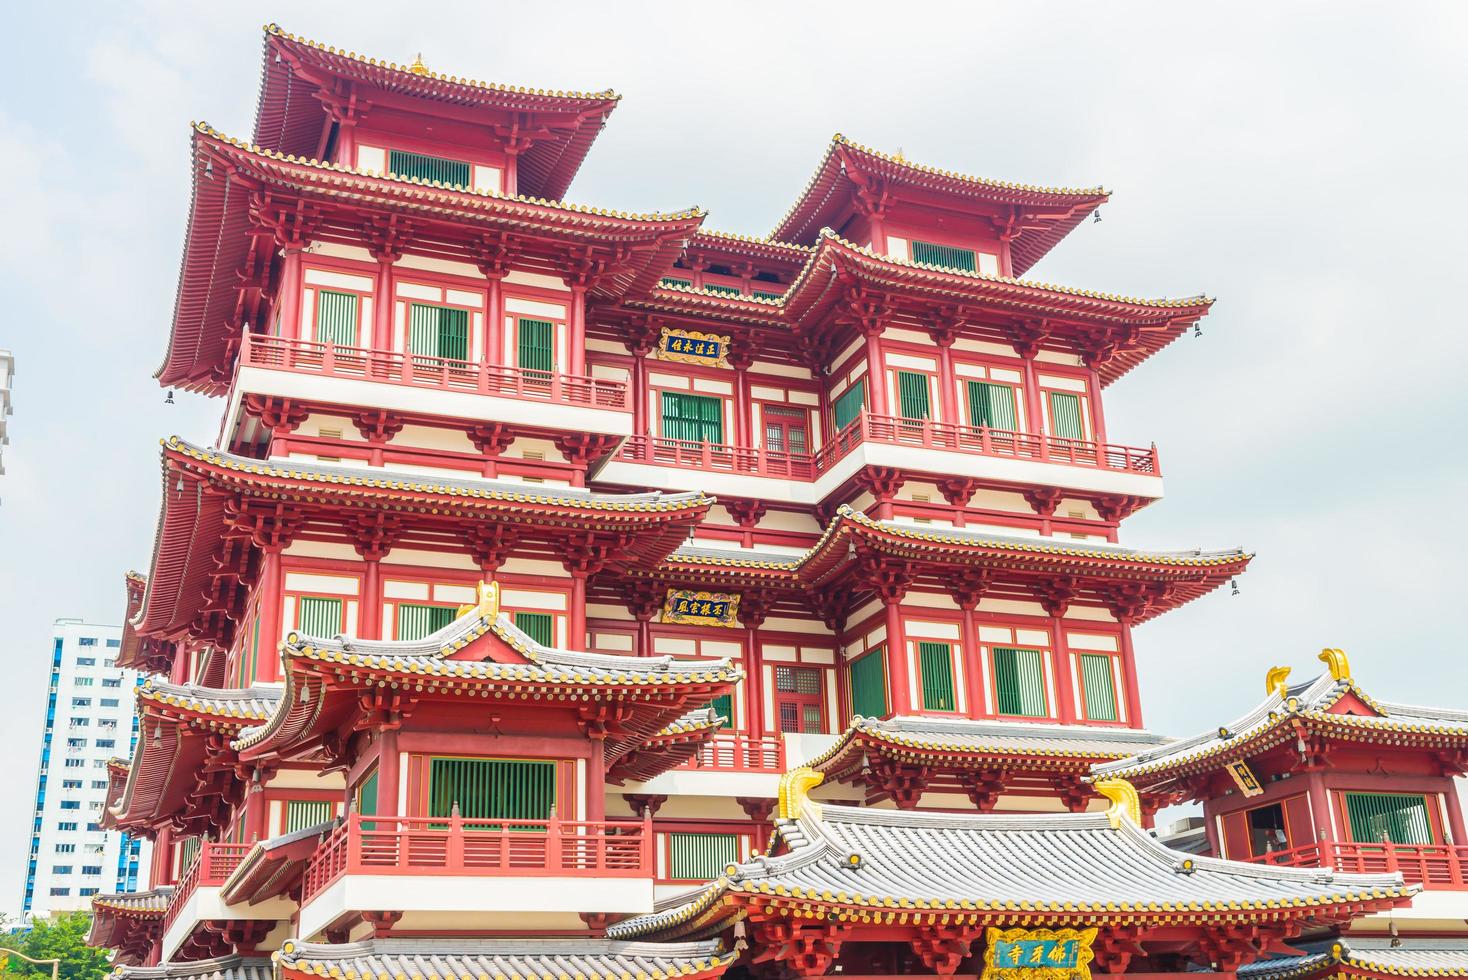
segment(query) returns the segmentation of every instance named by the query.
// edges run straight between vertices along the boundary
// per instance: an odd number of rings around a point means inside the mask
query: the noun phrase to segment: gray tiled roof
[[[271,961],[267,958],[245,958],[237,955],[213,959],[173,963],[150,967],[134,966],[118,966],[107,976],[116,980],[272,980],[273,972]]]
[[[257,721],[269,717],[275,709],[281,696],[281,686],[258,685],[241,689],[214,688],[191,684],[177,685],[152,678],[140,691],[140,696],[178,707],[210,714],[239,719],[243,722]]]
[[[922,750],[997,754],[1010,753],[1039,754],[1064,757],[1119,757],[1168,742],[1166,737],[1142,730],[1088,725],[1058,725],[918,716],[900,716],[885,720],[857,718],[835,746],[810,766],[840,754],[848,743],[859,733],[898,745]]]
[[[710,501],[700,492],[667,493],[660,491],[626,494],[596,492],[585,488],[537,485],[436,473],[411,473],[364,466],[358,467],[294,459],[260,460],[195,445],[175,436],[167,442],[170,447],[204,461],[233,470],[270,476],[346,486],[372,486],[392,490],[450,494],[466,497],[644,511],[674,510]]]
[[[1187,738],[1173,740],[1157,747],[1119,760],[1095,765],[1091,771],[1095,778],[1118,776],[1129,778],[1211,756],[1226,756],[1233,746],[1246,744],[1249,738],[1282,723],[1291,716],[1320,717],[1345,694],[1353,693],[1381,713],[1381,717],[1331,714],[1328,721],[1363,729],[1378,729],[1384,732],[1410,730],[1438,731],[1468,737],[1468,712],[1398,704],[1370,699],[1349,680],[1336,680],[1328,670],[1313,679],[1271,693],[1249,712],[1222,727]]]
[[[723,953],[720,942],[668,943],[620,942],[594,939],[379,939],[347,944],[324,944],[289,940],[278,953],[279,966],[288,969],[314,969],[318,964],[333,976],[382,977],[411,977],[426,980],[458,980],[463,977],[493,977],[508,980],[540,980],[545,977],[573,977],[585,980],[619,980],[630,975],[634,980],[721,971],[733,955]]]
[[[1400,940],[1394,949],[1390,937],[1345,937],[1325,945],[1318,951],[1307,955],[1261,960],[1239,968],[1239,976],[1255,980],[1278,980],[1313,973],[1338,959],[1332,947],[1339,946],[1339,961],[1361,969],[1387,974],[1422,976],[1468,977],[1468,937],[1457,936],[1446,938],[1409,937]]]
[[[100,894],[92,898],[93,908],[105,908],[128,912],[145,913],[164,913],[175,890],[174,886],[159,886],[148,891],[125,893]]]
[[[1248,908],[1357,902],[1364,893],[1381,898],[1416,892],[1416,886],[1404,886],[1401,875],[1340,874],[1316,869],[1279,868],[1186,855],[1171,851],[1126,818],[1114,829],[1107,814],[1009,815],[880,810],[805,802],[801,818],[775,823],[790,852],[776,857],[757,856],[705,888],[670,901],[655,912],[613,925],[607,934],[620,938],[652,934],[689,921],[731,891],[815,897],[847,904],[911,907],[1045,910],[1075,914],[1098,910],[1160,912],[1178,908],[1234,911]]]
[[[976,529],[945,527],[890,520],[875,520],[855,511],[851,516],[859,522],[901,535],[940,539],[974,545],[1060,553],[1182,565],[1208,565],[1247,557],[1248,553],[1242,548],[1215,550],[1194,549],[1171,551],[1146,550],[1100,541],[1065,539],[1035,535],[1011,535]]]
[[[733,683],[743,676],[742,669],[727,659],[694,661],[663,657],[633,657],[566,650],[542,645],[525,633],[504,613],[490,623],[471,609],[447,626],[417,641],[366,640],[347,637],[315,638],[292,633],[283,645],[287,653],[310,659],[429,676],[595,686],[640,684]],[[449,656],[490,631],[526,658],[529,663],[505,663],[489,660],[454,660]],[[242,750],[265,737],[284,712],[270,720],[243,731],[234,746]]]

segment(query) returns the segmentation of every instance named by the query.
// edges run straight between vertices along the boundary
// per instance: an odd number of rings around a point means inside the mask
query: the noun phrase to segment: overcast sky
[[[1468,707],[1468,669],[1450,613],[1462,603],[1466,425],[1463,213],[1468,212],[1468,5],[1457,3],[979,3],[436,3],[430,4],[22,4],[11,11],[8,84],[0,104],[1,346],[16,351],[15,410],[0,488],[0,643],[8,667],[0,698],[0,910],[19,907],[53,619],[69,615],[114,624],[123,616],[122,572],[148,566],[158,511],[158,438],[214,439],[223,402],[184,395],[171,407],[152,379],[165,347],[186,217],[188,122],[201,119],[240,138],[251,134],[265,21],[336,46],[464,76],[547,88],[614,89],[625,96],[572,187],[570,199],[624,210],[708,208],[710,228],[765,234],[807,181],[833,132],[946,169],[1032,183],[1109,187],[1113,201],[1030,273],[1036,279],[1144,296],[1206,294],[1219,298],[1200,339],[1183,338],[1107,391],[1111,439],[1159,446],[1169,497],[1128,521],[1123,541],[1167,548],[1245,546],[1259,555],[1236,597],[1223,590],[1143,627],[1136,636],[1147,725],[1181,735],[1231,719],[1260,698],[1267,666],[1288,663],[1309,677],[1321,646],[1345,647],[1361,684],[1382,698]]]

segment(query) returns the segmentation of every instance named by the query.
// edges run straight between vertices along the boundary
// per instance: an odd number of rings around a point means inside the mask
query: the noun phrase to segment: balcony
[[[783,739],[777,735],[754,736],[740,733],[720,733],[699,747],[697,753],[677,769],[688,771],[731,773],[783,773],[785,769],[785,749]]]
[[[559,916],[604,912],[634,913],[651,909],[656,868],[651,821],[514,821],[487,819],[376,816],[352,814],[324,839],[306,867],[300,917],[302,935],[309,935],[354,912],[392,909],[412,916],[422,925],[470,913]],[[514,887],[487,889],[485,878],[514,878]],[[568,878],[577,880],[576,888],[566,888]]]
[[[1406,882],[1423,885],[1426,889],[1468,890],[1468,845],[1413,845],[1384,843],[1324,842],[1270,853],[1249,859],[1253,863],[1293,867],[1322,867],[1345,873],[1384,873],[1401,872]]]
[[[242,342],[231,395],[230,418],[238,421],[239,404],[244,393],[470,420],[521,422],[534,428],[626,435],[632,430],[627,386],[620,382],[510,366],[336,345],[314,341],[246,334]]]
[[[678,489],[703,489],[714,492],[816,505],[864,466],[880,466],[941,475],[974,476],[1018,484],[1041,484],[1092,492],[1154,498],[1161,496],[1160,468],[1155,447],[1143,448],[928,420],[862,414],[815,453],[787,452],[648,436],[632,436],[595,476],[600,481],[638,485],[670,485],[665,469],[687,473]]]
[[[196,858],[178,882],[164,915],[162,925],[163,944],[162,955],[166,959],[174,954],[202,923],[228,921],[261,921],[290,919],[294,905],[285,899],[279,899],[246,908],[227,905],[220,897],[220,889],[252,848],[252,844],[203,842]]]

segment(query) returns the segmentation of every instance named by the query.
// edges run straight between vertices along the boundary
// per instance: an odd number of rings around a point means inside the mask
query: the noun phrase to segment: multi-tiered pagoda
[[[1209,299],[1133,299],[1029,280],[1028,270],[1108,199],[1106,191],[1013,185],[920,166],[837,137],[773,234],[755,239],[708,229],[698,208],[636,215],[561,201],[618,96],[497,86],[332,49],[267,27],[258,117],[249,140],[194,126],[192,200],[179,294],[159,383],[224,399],[218,443],[162,442],[158,537],[148,577],[132,576],[122,662],[160,675],[142,691],[136,755],[114,767],[107,821],[155,840],[154,893],[98,898],[94,940],[116,949],[126,977],[481,980],[990,973],[1022,980],[1191,971],[1223,973],[1405,907],[1421,886],[1391,867],[1222,859],[1171,851],[1145,829],[1182,784],[1095,777],[1093,766],[1183,755],[1143,727],[1131,628],[1223,585],[1250,563],[1242,550],[1149,552],[1118,543],[1120,522],[1162,495],[1158,450],[1110,441],[1103,389],[1198,324]]]

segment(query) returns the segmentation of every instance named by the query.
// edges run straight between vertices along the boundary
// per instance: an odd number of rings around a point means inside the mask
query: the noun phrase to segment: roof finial
[[[492,581],[487,583],[482,582],[477,585],[477,603],[474,609],[475,615],[492,624],[498,617],[500,598],[500,589],[497,583]]]
[[[1098,781],[1094,785],[1094,790],[1112,802],[1106,813],[1112,828],[1119,830],[1123,817],[1128,818],[1133,824],[1141,826],[1141,804],[1138,792],[1129,781],[1119,778],[1110,778]]]
[[[822,773],[809,767],[802,767],[787,772],[782,776],[778,789],[778,817],[782,819],[798,819],[809,802],[807,796],[809,790],[821,783],[824,777]]]
[[[1288,678],[1291,672],[1291,668],[1287,666],[1275,666],[1268,670],[1266,676],[1266,693],[1270,695],[1277,694],[1282,698],[1287,695],[1288,683]]]
[[[893,156],[894,161],[900,163],[904,164],[907,162],[902,148],[900,145]]]
[[[413,73],[419,75],[425,75],[429,74],[429,70],[421,59],[421,52],[415,54],[415,58],[408,70]]]
[[[1327,665],[1333,679],[1337,681],[1350,681],[1352,678],[1348,659],[1343,650],[1335,648],[1324,648],[1317,658]]]

